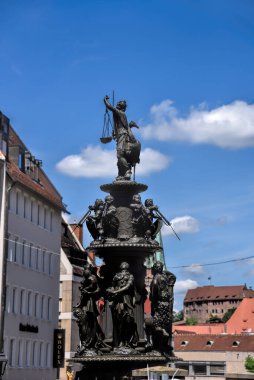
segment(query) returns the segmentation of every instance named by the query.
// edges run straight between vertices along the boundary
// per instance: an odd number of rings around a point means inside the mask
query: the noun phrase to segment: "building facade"
[[[254,354],[254,347],[253,342],[254,336],[251,334],[247,335],[241,334],[224,334],[214,335],[206,334],[202,335],[192,334],[179,334],[174,336],[174,351],[176,356],[184,360],[184,362],[175,362],[176,367],[188,370],[189,374],[186,378],[188,380],[193,380],[197,379],[202,380],[222,380],[230,378],[239,378],[252,379],[254,376],[249,373],[245,367],[245,361],[248,355],[253,356]]]
[[[198,323],[205,323],[209,321],[211,317],[222,319],[226,312],[232,309],[237,308],[241,301],[245,298],[254,298],[254,292],[252,289],[248,289],[246,285],[242,285],[238,286],[208,286],[198,287],[194,289],[190,289],[188,290],[184,299],[184,307],[183,311],[184,315],[184,321],[188,318],[193,318]]]
[[[58,310],[60,262],[61,228],[61,214],[64,209],[61,197],[42,169],[42,163],[33,156],[11,126],[8,124],[6,132],[8,136],[7,145],[5,145],[6,165],[6,173],[7,213],[5,235],[5,258],[6,271],[4,325],[4,351],[8,358],[8,363],[5,375],[5,380],[23,380],[46,379],[55,380],[57,372],[53,366],[54,330],[58,328]]]
[[[76,320],[73,315],[73,307],[78,303],[80,296],[80,282],[82,281],[84,264],[91,261],[87,253],[83,247],[82,242],[83,239],[82,226],[77,225],[77,226],[68,224],[63,218],[62,223],[61,255],[60,276],[59,312],[59,328],[64,329],[65,331],[65,358],[64,367],[59,370],[59,379],[66,380],[66,373],[68,365],[66,360],[74,356],[80,341],[78,327]]]

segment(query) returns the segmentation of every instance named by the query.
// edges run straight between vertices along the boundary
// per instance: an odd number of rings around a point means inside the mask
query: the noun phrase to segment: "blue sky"
[[[44,169],[61,193],[73,219],[78,220],[96,197],[103,197],[98,185],[111,181],[114,177],[114,142],[104,147],[99,142],[104,116],[103,96],[115,91],[116,100],[124,98],[128,101],[128,120],[135,120],[141,127],[137,136],[142,142],[143,159],[135,174],[138,181],[147,183],[149,188],[143,199],[152,197],[161,210],[173,223],[181,238],[180,242],[165,230],[164,243],[167,266],[177,275],[176,296],[176,307],[181,308],[182,297],[188,286],[207,285],[209,275],[213,285],[246,284],[253,287],[254,259],[206,267],[201,264],[248,257],[254,255],[253,221],[254,209],[253,149],[254,145],[254,77],[253,73],[254,51],[254,5],[252,0],[201,0],[77,1],[25,1],[1,0],[0,5],[1,22],[0,27],[0,108],[11,120],[12,124],[31,151],[43,161]],[[189,264],[188,268],[174,268]]]

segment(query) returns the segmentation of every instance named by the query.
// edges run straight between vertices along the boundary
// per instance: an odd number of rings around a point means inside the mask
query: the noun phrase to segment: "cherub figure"
[[[113,203],[114,203],[114,199],[112,195],[109,195],[105,197],[105,199],[104,206],[102,214],[102,223],[101,221],[102,229],[102,239],[109,238],[117,238],[118,229],[119,225],[119,221],[116,216],[117,209],[116,208]]]
[[[147,228],[145,234],[148,241],[154,240],[157,234],[160,230],[162,226],[163,223],[159,215],[154,213],[154,211],[158,211],[158,206],[154,205],[153,200],[151,199],[146,199],[145,202],[145,212],[147,219]],[[154,221],[155,218],[155,223]]]
[[[101,223],[102,219],[102,215],[104,207],[104,202],[100,199],[96,199],[95,203],[94,204],[89,206],[89,210],[94,212],[94,215],[91,215],[87,217],[87,222],[86,220],[87,227],[89,231],[94,239],[95,240],[99,239],[102,234],[102,227]]]
[[[143,203],[142,205],[140,194],[134,194],[132,200],[132,204],[131,202],[130,207],[133,211],[132,218],[132,222],[134,234],[134,237],[141,236],[142,236],[142,234],[144,223],[144,214]]]

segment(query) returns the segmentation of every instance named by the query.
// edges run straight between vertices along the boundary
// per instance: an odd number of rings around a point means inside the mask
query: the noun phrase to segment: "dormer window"
[[[37,182],[40,182],[39,177],[39,168],[42,167],[42,161],[35,158],[35,156],[32,156],[30,152],[26,150],[25,155],[25,173],[31,177],[31,178]]]

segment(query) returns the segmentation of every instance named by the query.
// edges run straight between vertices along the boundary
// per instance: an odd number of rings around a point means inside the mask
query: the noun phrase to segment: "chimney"
[[[83,247],[83,225],[71,224],[70,225],[70,226],[75,235]]]

